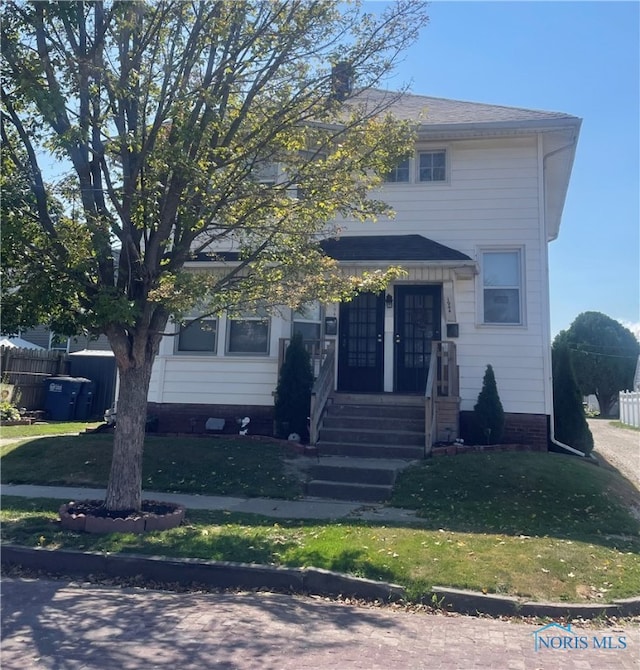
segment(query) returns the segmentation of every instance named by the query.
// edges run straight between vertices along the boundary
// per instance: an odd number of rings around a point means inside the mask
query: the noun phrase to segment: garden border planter
[[[74,512],[76,504],[82,502],[95,504],[102,503],[102,501],[90,500],[92,501],[71,501],[60,506],[59,511],[60,522],[63,528],[76,532],[103,533],[131,533],[138,534],[150,531],[162,531],[177,527],[185,520],[185,507],[177,504],[154,501],[143,501],[148,504],[159,504],[173,509],[163,514],[143,511],[136,515],[125,518],[116,518],[96,516],[89,514]]]

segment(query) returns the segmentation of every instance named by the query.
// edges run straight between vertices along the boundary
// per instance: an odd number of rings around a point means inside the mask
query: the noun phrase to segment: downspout
[[[546,160],[552,156],[575,146],[575,140],[546,154],[542,154],[542,134],[538,133],[538,155],[542,157],[538,175],[540,186],[539,190],[540,226],[540,237],[541,251],[544,251],[544,262],[547,280],[547,309],[543,310],[544,327],[548,340],[543,360],[546,368],[545,377],[548,381],[551,404],[549,418],[549,440],[555,446],[569,453],[583,458],[587,457],[585,453],[557,440],[555,436],[554,406],[553,399],[553,379],[551,359],[550,314],[550,295],[548,249],[546,222],[546,195],[545,182]]]

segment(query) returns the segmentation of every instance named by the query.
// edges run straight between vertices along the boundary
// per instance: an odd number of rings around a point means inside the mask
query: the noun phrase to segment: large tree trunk
[[[145,434],[147,399],[153,358],[138,366],[119,369],[119,391],[117,405],[117,417],[113,448],[113,455],[105,503],[106,508],[112,511],[140,510],[142,495],[142,462]]]

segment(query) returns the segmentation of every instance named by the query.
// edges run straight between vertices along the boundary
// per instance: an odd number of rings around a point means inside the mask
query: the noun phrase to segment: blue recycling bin
[[[84,420],[89,417],[93,395],[93,384],[89,379],[78,377],[59,376],[45,379],[46,392],[45,397],[45,409],[50,420],[57,421]]]
[[[96,384],[91,380],[84,378],[77,378],[82,380],[82,384],[75,405],[74,419],[80,421],[88,421],[92,416],[93,401],[95,396]]]

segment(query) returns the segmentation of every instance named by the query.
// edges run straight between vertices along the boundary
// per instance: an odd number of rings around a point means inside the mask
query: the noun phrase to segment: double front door
[[[398,393],[424,393],[430,360],[432,342],[441,338],[441,287],[429,285],[396,286],[393,304],[393,337],[385,336],[385,316],[388,311],[385,304],[384,294],[360,294],[353,301],[340,305],[338,356],[338,390],[351,392],[382,392],[385,388],[385,360],[393,365],[393,390]],[[385,344],[393,349],[385,357]]]

